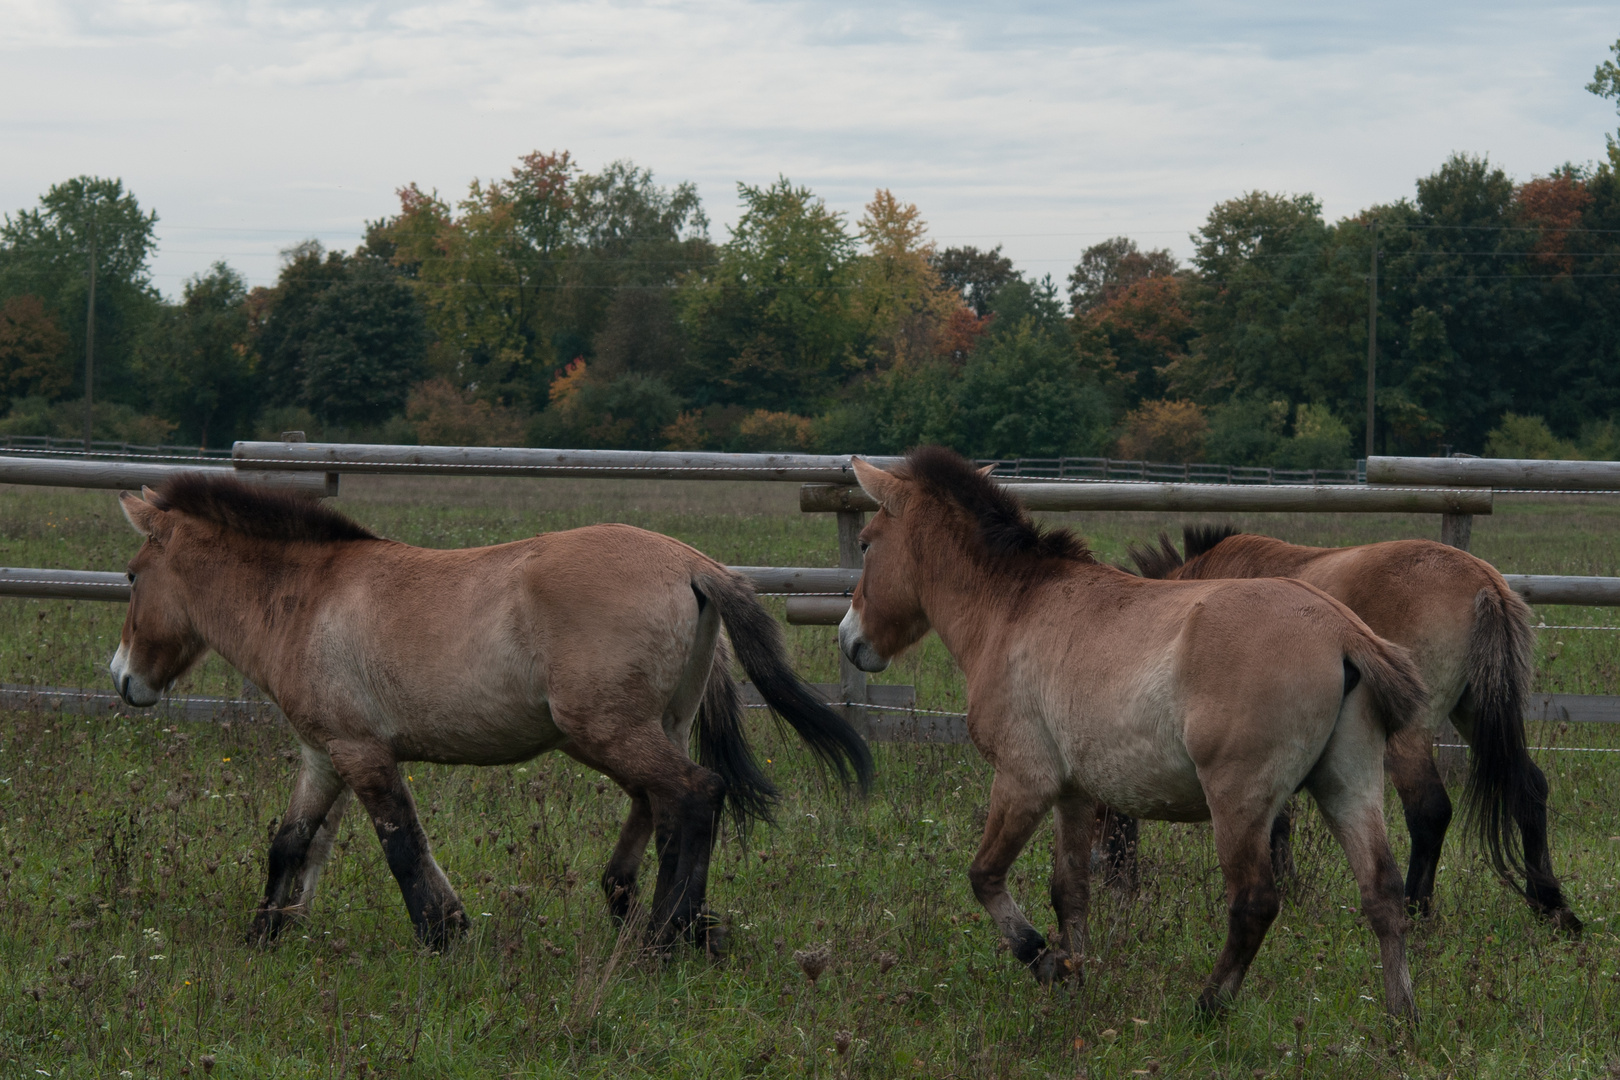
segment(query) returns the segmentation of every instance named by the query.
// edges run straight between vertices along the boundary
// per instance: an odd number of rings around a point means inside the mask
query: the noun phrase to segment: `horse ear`
[[[861,488],[893,516],[899,517],[904,504],[906,492],[906,482],[858,457],[851,457],[851,463]]]
[[[128,491],[122,491],[119,496],[120,506],[124,515],[136,532],[151,539],[158,530],[162,522],[163,512],[150,502]],[[143,488],[143,493],[149,490]]]
[[[992,476],[996,467],[996,463],[993,463],[982,467],[977,470],[980,476],[988,478]]]

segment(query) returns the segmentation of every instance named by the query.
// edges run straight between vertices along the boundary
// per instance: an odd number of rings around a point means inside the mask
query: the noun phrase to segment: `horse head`
[[[863,559],[863,573],[853,593],[851,606],[839,627],[839,646],[847,658],[862,671],[884,671],[892,657],[922,638],[930,630],[930,622],[923,608],[916,585],[920,568],[907,532],[914,522],[903,513],[912,493],[909,479],[877,468],[857,457],[851,460],[860,486],[880,505],[878,511],[859,536]]]
[[[140,496],[126,491],[119,495],[122,512],[145,541],[127,567],[131,597],[118,649],[109,665],[119,697],[135,707],[156,704],[162,692],[206,654],[207,646],[193,623],[182,598],[185,594],[173,557],[185,534],[179,515],[169,510],[163,499],[147,487]]]

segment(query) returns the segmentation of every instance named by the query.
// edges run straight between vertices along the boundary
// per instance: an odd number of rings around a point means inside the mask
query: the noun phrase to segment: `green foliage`
[[[249,433],[248,427],[260,405],[256,394],[257,358],[251,344],[246,285],[239,274],[217,261],[208,273],[187,280],[181,304],[161,308],[149,324],[140,342],[135,365],[156,411],[178,423],[177,439],[188,444],[225,446]]]
[[[945,249],[936,253],[931,260],[933,267],[947,287],[955,291],[980,318],[990,314],[995,296],[1001,287],[1021,277],[1010,260],[1001,254],[1001,244],[984,252],[972,246]]]
[[[1266,401],[1257,397],[1238,397],[1209,409],[1209,430],[1205,442],[1207,460],[1217,463],[1249,467],[1273,464],[1286,438],[1284,430],[1288,416],[1288,404],[1282,401]]]
[[[1583,456],[1572,442],[1557,438],[1541,416],[1524,416],[1510,412],[1504,414],[1499,425],[1490,432],[1485,445],[1485,456],[1495,458],[1543,459],[1578,459]]]
[[[0,228],[0,302],[26,295],[38,296],[56,326],[69,336],[64,354],[77,359],[71,384],[58,387],[54,381],[46,392],[56,397],[84,396],[83,369],[90,264],[93,251],[96,282],[95,397],[140,404],[141,394],[128,361],[146,321],[155,312],[159,298],[150,283],[148,262],[155,245],[156,213],[142,211],[135,196],[124,189],[121,180],[81,176],[51,187],[36,207],[5,215]]]
[[[1297,406],[1293,435],[1279,446],[1275,463],[1283,468],[1304,469],[1346,469],[1352,464],[1351,433],[1347,425],[1336,416],[1326,406],[1303,403]]]
[[[64,439],[82,439],[84,430],[84,399],[54,401],[38,396],[16,400],[7,415],[0,422],[0,435],[47,436]],[[115,441],[148,446],[161,445],[168,441],[176,428],[176,424],[159,416],[144,414],[133,407],[119,402],[96,400],[92,412],[92,439],[99,441]]]
[[[411,386],[421,379],[425,366],[427,341],[424,315],[417,294],[396,270],[378,258],[327,253],[314,241],[290,250],[277,285],[261,297],[256,343],[262,358],[268,402],[305,408],[329,425],[377,424],[402,412]]]
[[[855,277],[855,242],[846,230],[843,215],[829,210],[820,198],[782,178],[765,188],[738,184],[744,211],[712,266],[686,280],[681,296],[681,316],[691,343],[688,363],[675,388],[699,405],[732,404],[777,411],[824,407],[858,364],[855,354],[861,329],[850,291]]]
[[[959,423],[951,443],[969,457],[1042,457],[1095,454],[1105,445],[1111,421],[1106,397],[1094,381],[1087,378],[1067,341],[1043,330],[1035,315],[1026,315],[1011,329],[995,333],[968,358],[955,391]]]
[[[0,409],[8,408],[13,399],[32,396],[55,398],[61,396],[74,381],[73,363],[67,353],[68,336],[59,329],[38,296],[27,294],[6,299],[0,306]]]
[[[665,444],[664,432],[679,416],[682,402],[662,379],[627,372],[615,378],[599,378],[589,371],[584,360],[577,360],[552,384],[550,406],[536,418],[529,430],[529,445],[547,447],[657,449]]]

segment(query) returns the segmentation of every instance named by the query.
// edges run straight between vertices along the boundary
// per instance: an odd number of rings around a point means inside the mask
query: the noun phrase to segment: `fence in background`
[[[1473,516],[1493,511],[1493,488],[1511,480],[1514,490],[1550,490],[1578,473],[1583,490],[1620,490],[1620,463],[1483,462],[1478,459],[1370,459],[1365,485],[1352,472],[1302,473],[1069,458],[988,462],[1027,506],[1039,510],[1125,510],[1211,513],[1276,512],[1432,513],[1442,517],[1441,539],[1466,549]],[[341,473],[778,481],[799,483],[801,511],[832,513],[837,519],[839,568],[738,567],[762,593],[786,596],[788,622],[827,625],[841,619],[860,571],[859,533],[875,504],[855,484],[849,457],[828,455],[549,450],[518,448],[398,446],[288,442],[237,442],[228,467],[201,465],[203,471],[301,490],[313,495],[336,495]],[[954,738],[961,733],[959,714],[918,709],[911,687],[867,686],[865,675],[841,658],[840,684],[825,689],[881,738]],[[44,457],[47,446],[25,456],[0,456],[0,482],[133,489],[197,467],[143,460],[111,460],[112,451],[74,458]],[[109,572],[0,569],[0,595],[126,600],[124,575]],[[1509,582],[1534,603],[1620,605],[1620,579],[1515,574]],[[1542,700],[1541,713],[1572,720],[1611,720],[1620,714],[1620,699],[1554,694]],[[92,691],[52,690],[57,700],[98,699]],[[872,458],[874,464],[891,467],[899,458]],[[43,693],[10,686],[6,694]],[[1309,475],[1315,483],[1282,483]],[[1548,466],[1580,466],[1572,472]]]

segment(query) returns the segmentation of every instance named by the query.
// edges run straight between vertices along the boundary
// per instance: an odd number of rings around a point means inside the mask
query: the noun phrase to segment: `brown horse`
[[[268,885],[249,937],[265,943],[308,907],[351,791],[368,811],[421,941],[438,948],[468,923],[462,905],[431,853],[398,762],[508,765],[557,749],[614,779],[631,798],[631,809],[601,882],[613,915],[622,921],[633,911],[638,867],[650,835],[657,833],[658,872],[647,934],[664,947],[684,932],[706,948],[721,944],[703,914],[708,866],[718,816],[727,802],[740,823],[766,816],[777,796],[744,740],[740,704],[718,636],[723,623],[742,666],[771,706],[833,770],[868,786],[872,762],[863,740],[844,719],[815,699],[788,667],[779,630],[745,580],[682,542],[625,525],[599,525],[486,548],[432,551],[381,539],[336,512],[304,499],[192,474],[120,499],[127,519],[146,540],[128,566],[132,597],[111,674],[124,701],[145,707],[212,648],[266,692],[288,717],[302,745],[302,766],[286,816],[270,848]],[[701,766],[687,756],[695,724]]]
[[[949,450],[924,447],[892,474],[855,459],[856,478],[881,508],[861,535],[866,565],[839,633],[842,650],[859,667],[874,672],[933,628],[967,676],[969,738],[995,769],[986,828],[968,875],[975,893],[1017,956],[1042,981],[1077,970],[1084,943],[1092,835],[1099,801],[1157,820],[1211,820],[1229,906],[1229,937],[1199,1002],[1213,1012],[1235,995],[1280,905],[1267,847],[1271,820],[1296,789],[1310,790],[1350,860],[1365,913],[1379,941],[1387,1008],[1396,1015],[1416,1016],[1405,954],[1406,913],[1381,811],[1385,738],[1410,723],[1424,694],[1418,674],[1404,650],[1373,635],[1346,607],[1311,586],[1289,581],[1156,582],[1098,563],[1077,536],[1037,528],[1010,494]],[[1060,923],[1060,944],[1050,948],[1006,891],[1008,869],[1050,808],[1057,818],[1051,897]]]
[[[1527,751],[1523,716],[1530,685],[1533,646],[1528,607],[1490,564],[1457,548],[1427,540],[1394,541],[1342,548],[1312,548],[1219,526],[1184,529],[1185,558],[1162,533],[1158,547],[1133,545],[1129,553],[1144,577],[1178,580],[1286,577],[1310,582],[1350,607],[1380,636],[1409,648],[1429,691],[1420,722],[1389,741],[1385,766],[1400,796],[1412,841],[1405,895],[1411,910],[1428,913],[1442,846],[1453,808],[1433,760],[1433,734],[1448,716],[1472,749],[1465,801],[1493,868],[1526,897],[1533,909],[1567,932],[1578,934],[1583,925],[1569,907],[1551,865],[1547,835],[1547,781]],[[1109,831],[1110,859],[1127,879],[1135,873],[1129,846],[1134,823],[1123,821]],[[1280,868],[1292,865],[1286,812],[1274,832],[1274,859]]]

